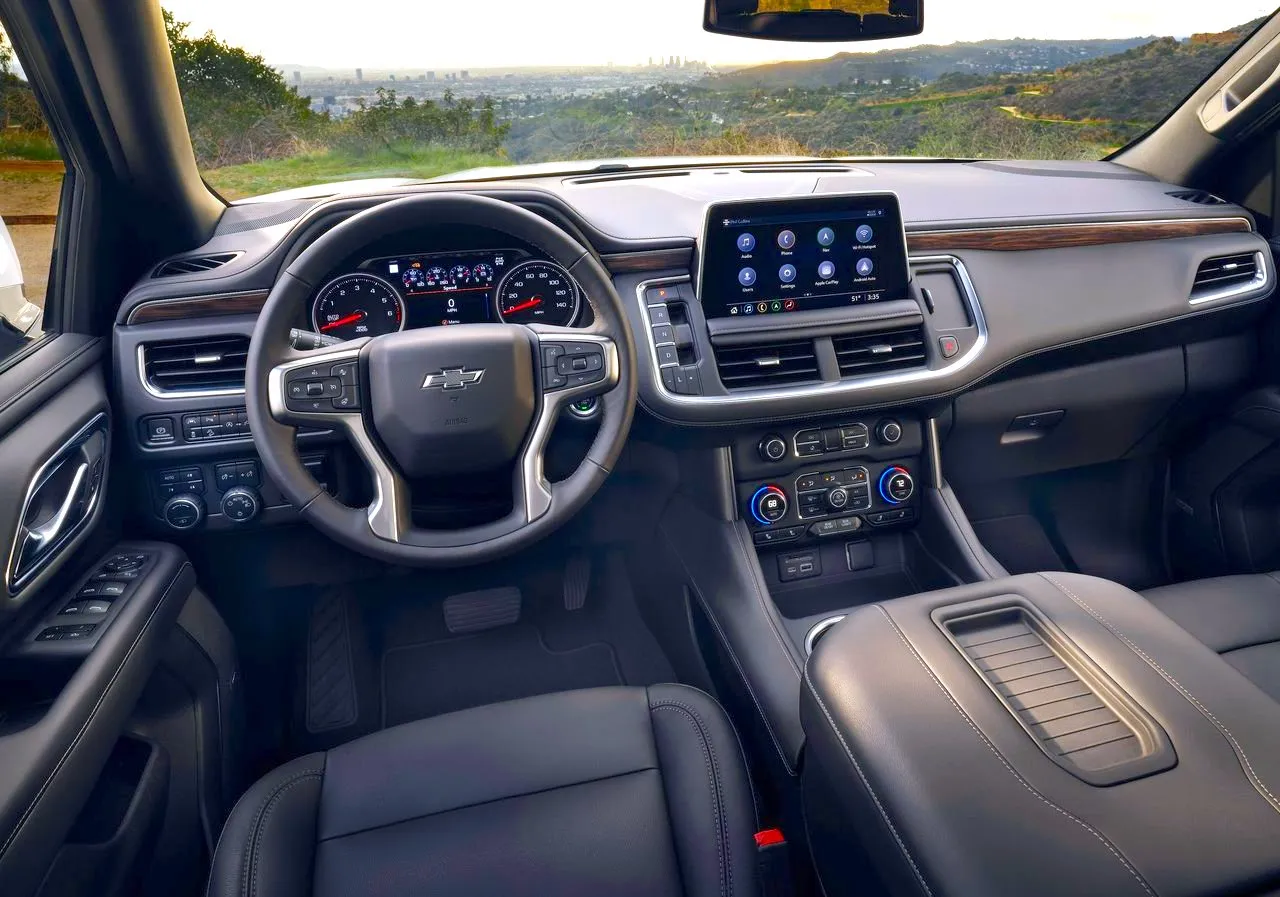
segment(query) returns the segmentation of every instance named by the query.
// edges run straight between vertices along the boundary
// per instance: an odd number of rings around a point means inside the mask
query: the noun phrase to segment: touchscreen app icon
[[[797,271],[794,265],[788,264],[784,264],[779,270],[779,278],[784,283],[790,283],[794,281],[797,275]]]
[[[822,227],[817,234],[817,239],[820,245],[824,246],[831,246],[835,240],[835,233],[833,229],[829,227]]]
[[[748,253],[752,251],[756,244],[756,240],[753,234],[744,232],[737,237],[736,245],[741,253]]]
[[[741,285],[745,287],[749,287],[755,284],[757,277],[755,270],[749,266],[741,269],[738,275],[738,279]]]
[[[777,237],[777,243],[780,248],[784,250],[790,250],[796,245],[796,236],[794,232],[790,230],[782,230]]]
[[[836,269],[835,263],[828,261],[824,261],[819,264],[818,269],[819,278],[823,280],[828,280],[834,277]]]
[[[865,277],[870,275],[874,269],[874,264],[870,258],[862,257],[856,263],[856,270],[859,275]]]
[[[874,236],[874,231],[870,226],[865,224],[859,226],[856,230],[855,234],[856,238],[859,243],[870,243]]]

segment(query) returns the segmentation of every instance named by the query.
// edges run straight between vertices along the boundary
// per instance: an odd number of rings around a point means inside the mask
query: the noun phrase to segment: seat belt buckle
[[[794,891],[789,860],[789,854],[785,837],[780,829],[774,828],[756,832],[755,839],[757,850],[757,868],[763,897],[792,897]]]

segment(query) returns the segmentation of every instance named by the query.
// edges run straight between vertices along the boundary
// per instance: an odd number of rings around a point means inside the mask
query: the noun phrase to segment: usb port
[[[814,566],[812,562],[802,562],[799,566],[798,570],[801,575],[811,574],[814,570]]]

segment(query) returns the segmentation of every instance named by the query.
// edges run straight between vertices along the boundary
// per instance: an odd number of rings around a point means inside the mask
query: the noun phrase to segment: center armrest
[[[802,695],[806,812],[824,885],[832,895],[855,889],[858,869],[841,848],[856,831],[893,893],[943,895],[1072,894],[1198,895],[1255,891],[1280,882],[1280,705],[1137,594],[1116,584],[1080,575],[1049,573],[1008,578],[861,607],[826,635],[809,658]]]

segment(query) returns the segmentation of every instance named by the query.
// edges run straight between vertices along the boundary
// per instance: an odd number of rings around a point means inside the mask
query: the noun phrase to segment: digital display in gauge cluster
[[[555,263],[534,258],[522,250],[491,250],[483,251],[420,254],[372,259],[362,264],[357,272],[339,276],[325,284],[315,297],[310,311],[314,330],[343,340],[376,336],[406,329],[474,323],[496,323],[571,325],[578,317],[581,304],[580,290],[566,270]]]
[[[505,274],[522,260],[523,253],[511,251],[421,255],[379,259],[367,263],[364,268],[394,284],[404,298],[407,328],[498,321],[493,298],[495,289]]]

